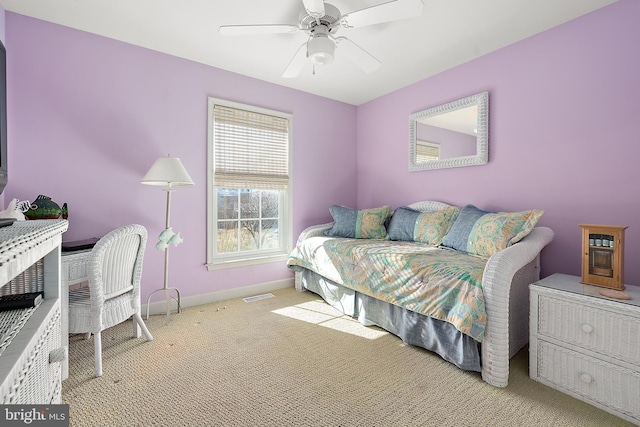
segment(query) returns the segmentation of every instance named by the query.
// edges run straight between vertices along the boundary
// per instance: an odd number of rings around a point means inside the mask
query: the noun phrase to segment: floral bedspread
[[[406,242],[383,240],[333,238],[328,237],[313,237],[303,241],[291,254],[286,265],[293,270],[304,268],[315,272],[341,285],[370,296],[430,317],[451,323],[460,331],[478,341],[482,341],[486,324],[486,316],[483,292],[481,285],[486,259],[465,254],[452,250]]]

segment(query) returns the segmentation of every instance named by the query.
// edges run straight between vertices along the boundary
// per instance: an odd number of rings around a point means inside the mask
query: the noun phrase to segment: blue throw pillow
[[[472,205],[468,205],[463,208],[449,231],[442,241],[443,246],[452,248],[460,251],[467,252],[467,244],[472,230],[478,219],[489,212],[479,209]]]
[[[368,239],[386,239],[388,235],[386,230],[385,223],[391,214],[391,207],[386,205],[379,208],[356,210],[341,206],[334,205],[330,207],[330,212],[334,220],[334,224],[332,228],[324,233],[328,236],[337,237]]]
[[[414,231],[416,222],[421,213],[419,211],[406,207],[398,207],[395,211],[390,222],[388,232],[390,240],[399,241],[414,241]]]
[[[459,208],[451,206],[437,211],[423,212],[412,209],[408,207],[401,207],[397,208],[392,217],[389,227],[389,238],[392,240],[403,241],[407,241],[432,245],[439,245],[456,218],[460,210]]]

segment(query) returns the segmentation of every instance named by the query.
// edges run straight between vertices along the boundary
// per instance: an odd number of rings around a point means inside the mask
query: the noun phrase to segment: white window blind
[[[417,151],[416,156],[416,162],[418,163],[435,160],[439,160],[440,156],[440,144],[429,143],[418,141],[418,143],[416,146]]]
[[[271,189],[286,190],[289,181],[288,170],[288,120],[284,118],[235,108],[216,104],[213,111],[214,151],[214,183],[215,187],[232,188]]]

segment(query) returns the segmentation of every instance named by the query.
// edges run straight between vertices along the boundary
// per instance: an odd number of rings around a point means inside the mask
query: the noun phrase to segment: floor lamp
[[[157,159],[146,174],[141,181],[143,185],[166,186],[165,191],[167,192],[166,205],[166,218],[165,229],[160,233],[159,240],[155,247],[160,250],[164,250],[164,283],[163,288],[155,290],[149,295],[147,306],[146,318],[149,319],[149,308],[151,297],[154,293],[162,291],[165,292],[167,321],[169,319],[170,313],[170,303],[171,291],[175,291],[177,304],[177,313],[181,311],[180,291],[177,287],[168,287],[168,264],[169,244],[176,246],[183,241],[179,233],[174,233],[170,226],[170,215],[171,195],[174,186],[192,186],[194,183],[181,162],[179,158],[168,156]]]

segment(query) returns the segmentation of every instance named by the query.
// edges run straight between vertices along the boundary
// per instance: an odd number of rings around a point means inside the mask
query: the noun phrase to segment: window
[[[438,160],[440,159],[440,144],[427,142],[423,141],[417,141],[416,150],[417,148],[416,159],[416,163],[420,163],[429,161]]]
[[[292,115],[217,99],[209,98],[208,141],[209,146],[208,163],[208,208],[207,269],[212,269],[283,260],[287,257],[291,249],[292,223],[290,164]]]

